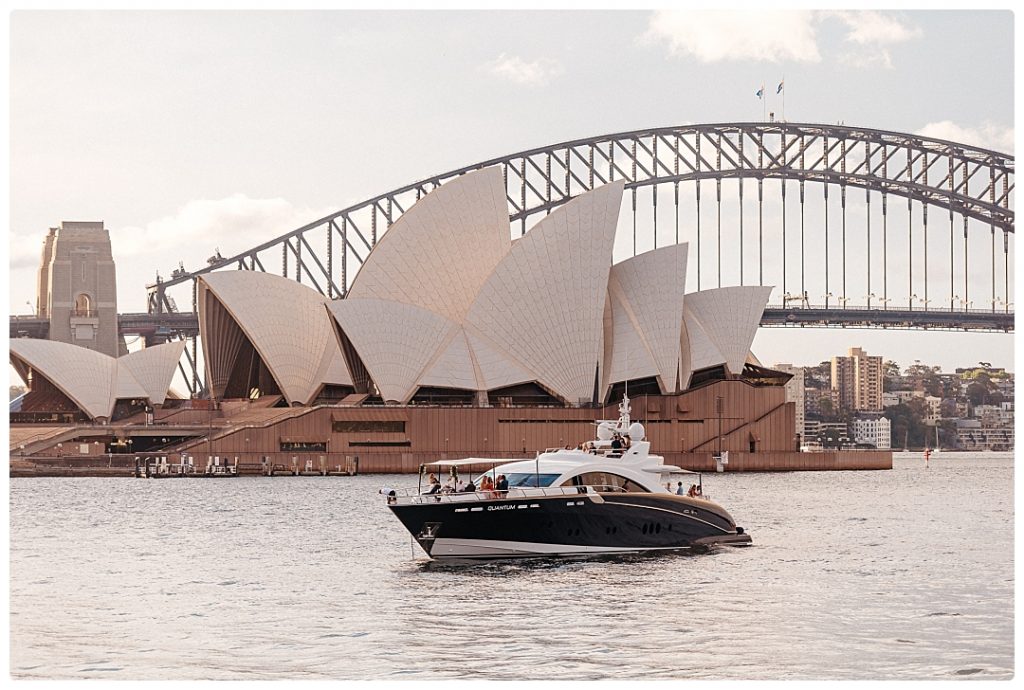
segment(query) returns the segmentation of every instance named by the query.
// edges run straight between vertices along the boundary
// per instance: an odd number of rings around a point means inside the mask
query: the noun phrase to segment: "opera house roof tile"
[[[218,358],[210,356],[209,349],[216,348],[219,340],[229,336],[229,328],[211,329],[211,319],[206,318],[208,291],[225,308],[271,372],[288,404],[309,404],[325,383],[351,383],[351,378],[342,358],[330,319],[323,308],[327,299],[312,289],[287,278],[257,271],[210,272],[200,278],[200,328],[208,366]],[[218,380],[217,372],[208,372],[210,379]]]
[[[522,238],[516,242],[481,289],[467,316],[467,323],[497,342],[518,362],[527,363],[540,383],[564,399],[572,402],[592,398],[595,376],[603,354],[603,316],[615,234],[623,187],[621,180],[580,195],[541,220]]]
[[[613,346],[613,359],[610,380],[614,382],[656,375],[660,377],[662,393],[675,389],[680,359],[680,340],[683,329],[683,309],[686,280],[688,245],[683,243],[668,246],[643,253],[614,265],[609,278],[608,288],[613,300],[613,328],[617,336],[627,338],[620,344],[617,339]],[[634,369],[627,367],[621,372],[617,372],[616,363],[623,364],[623,350],[626,357],[637,363],[644,362],[643,368]],[[619,323],[624,317],[628,323]]]
[[[153,346],[128,354],[117,359],[118,367],[126,369],[141,386],[152,404],[164,404],[176,368],[187,343],[182,340]]]
[[[424,386],[470,390],[475,390],[479,388],[474,360],[464,329],[457,328],[444,350],[435,359],[425,372],[419,379],[418,384]]]
[[[687,315],[688,333],[692,322],[699,324],[703,333],[719,353],[714,357],[722,359],[732,373],[737,374],[742,371],[772,288],[761,286],[737,286],[704,290],[687,295],[684,308]],[[692,370],[704,368],[693,364]],[[691,349],[694,342],[691,335]],[[723,362],[712,362],[717,365]]]
[[[57,341],[21,338],[10,340],[10,355],[13,366],[25,378],[29,367],[50,382],[91,418],[110,418],[117,400],[133,399],[146,400],[161,405],[165,399],[177,364],[185,345],[184,340],[150,347],[115,358],[87,348]]]
[[[436,357],[458,327],[455,323],[438,314],[415,305],[383,299],[364,298],[339,300],[329,303],[328,308],[347,338],[351,341],[385,401],[405,403],[412,397],[426,368]]]
[[[430,192],[396,220],[368,256],[344,299],[329,300],[292,280],[244,270],[203,275],[201,286],[216,298],[216,305],[200,299],[200,318],[205,350],[213,346],[214,391],[224,391],[247,337],[291,404],[308,404],[325,383],[354,386],[361,393],[378,392],[387,403],[409,403],[421,387],[484,392],[532,383],[567,403],[589,401],[618,382],[656,378],[663,393],[687,387],[693,371],[725,365],[733,375],[741,372],[771,288],[737,287],[686,293],[688,247],[685,243],[660,248],[612,265],[612,255],[624,184],[621,180],[583,193],[543,217],[523,237],[510,241],[509,214],[501,168],[486,168],[461,176]]]
[[[382,236],[355,277],[348,295],[350,299],[375,298],[408,303],[436,312],[455,322],[461,322],[480,288],[509,249],[511,241],[504,179],[500,167],[489,167],[461,176],[443,185],[421,199],[400,217]]]

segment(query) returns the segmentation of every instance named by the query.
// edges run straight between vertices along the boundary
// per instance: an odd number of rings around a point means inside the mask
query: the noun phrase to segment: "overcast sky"
[[[761,119],[762,108],[754,93],[763,82],[769,89],[769,109],[782,111],[774,86],[785,76],[785,116],[791,121],[836,123],[925,134],[1013,152],[1013,15],[1008,12],[788,12],[731,14],[647,12],[274,12],[17,12],[11,15],[10,310],[21,315],[35,309],[33,282],[46,229],[64,220],[103,220],[110,231],[118,273],[120,312],[145,310],[145,284],[182,262],[195,269],[218,247],[226,257],[351,203],[437,172],[557,141],[653,126]],[[761,329],[753,350],[765,362],[816,363],[856,345],[906,365],[917,359],[951,368],[983,360],[1013,369],[1012,335]]]

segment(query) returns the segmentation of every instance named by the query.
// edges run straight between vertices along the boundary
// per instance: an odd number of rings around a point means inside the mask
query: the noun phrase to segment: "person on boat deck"
[[[611,448],[614,450],[621,450],[623,447],[623,443],[620,435],[617,432],[613,437],[611,444]]]
[[[454,478],[450,477],[441,488],[440,491],[441,493],[448,494],[454,493],[455,489],[454,482]]]
[[[676,495],[686,495],[686,493],[683,486],[683,482],[679,481],[678,484],[677,488],[675,492]]]
[[[692,498],[697,496],[697,488],[695,484],[692,484],[689,489],[686,495]]]
[[[476,492],[477,488],[471,477],[470,480],[465,486],[464,489],[465,492],[469,493]]]
[[[623,444],[623,448],[627,450],[631,447],[631,438],[628,434],[624,436],[623,435],[622,440]]]
[[[495,487],[499,494],[503,496],[508,493],[509,486],[507,478],[503,474],[498,476],[498,480]]]
[[[464,481],[459,477],[456,484],[456,492],[459,493],[466,491],[466,485]]]
[[[437,476],[435,474],[431,473],[428,478],[429,490],[425,493],[430,494],[435,494],[439,492],[442,487]]]
[[[494,497],[494,483],[490,476],[485,475],[481,480],[480,485],[480,490],[488,494],[488,497]]]

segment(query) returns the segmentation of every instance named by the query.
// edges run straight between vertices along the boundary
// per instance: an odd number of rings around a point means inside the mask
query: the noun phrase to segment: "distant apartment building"
[[[999,405],[976,405],[973,409],[973,416],[979,420],[983,426],[990,427],[1012,426],[1014,421],[1013,402],[1005,402]]]
[[[792,378],[785,384],[786,401],[795,403],[795,427],[798,434],[804,435],[805,413],[805,383],[804,368],[786,363],[774,364],[773,369],[791,374]]]
[[[885,391],[882,395],[882,403],[883,407],[889,407],[901,404],[905,404],[914,398],[922,396],[923,392],[911,390],[902,390],[898,391]]]
[[[891,449],[891,423],[889,419],[884,417],[876,418],[857,418],[852,421],[851,428],[853,438],[856,443],[870,444],[879,449]]]
[[[870,356],[860,348],[849,348],[847,356],[832,357],[831,376],[831,389],[838,391],[840,408],[846,411],[861,412],[874,412],[882,410],[883,380],[883,365],[881,356]]]
[[[837,390],[817,388],[809,386],[805,386],[804,392],[805,408],[805,415],[819,415],[824,414],[822,401],[827,401],[831,408],[828,412],[831,413],[839,410],[839,395]]]
[[[922,399],[926,405],[926,410],[923,420],[926,425],[935,426],[941,418],[942,397],[926,395],[924,391],[916,390],[902,390],[900,391],[887,391],[882,393],[882,408],[888,408],[896,405],[905,404],[914,399]]]
[[[1012,424],[1004,426],[994,427],[985,427],[980,419],[962,419],[956,421],[957,439],[959,447],[964,450],[1014,450],[1014,428]]]
[[[51,228],[44,242],[37,284],[37,317],[49,319],[49,339],[80,346],[114,357],[125,353],[118,334],[115,269],[109,235],[102,222],[79,222],[63,221],[58,228]]]
[[[839,421],[827,422],[808,418],[805,422],[805,436],[803,442],[805,444],[816,441],[820,443],[827,448],[848,447],[851,443],[847,422]]]

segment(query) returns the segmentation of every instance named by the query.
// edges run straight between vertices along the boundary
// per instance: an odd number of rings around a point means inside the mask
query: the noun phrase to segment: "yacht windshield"
[[[561,475],[557,474],[516,473],[511,473],[506,476],[510,487],[548,487]]]

